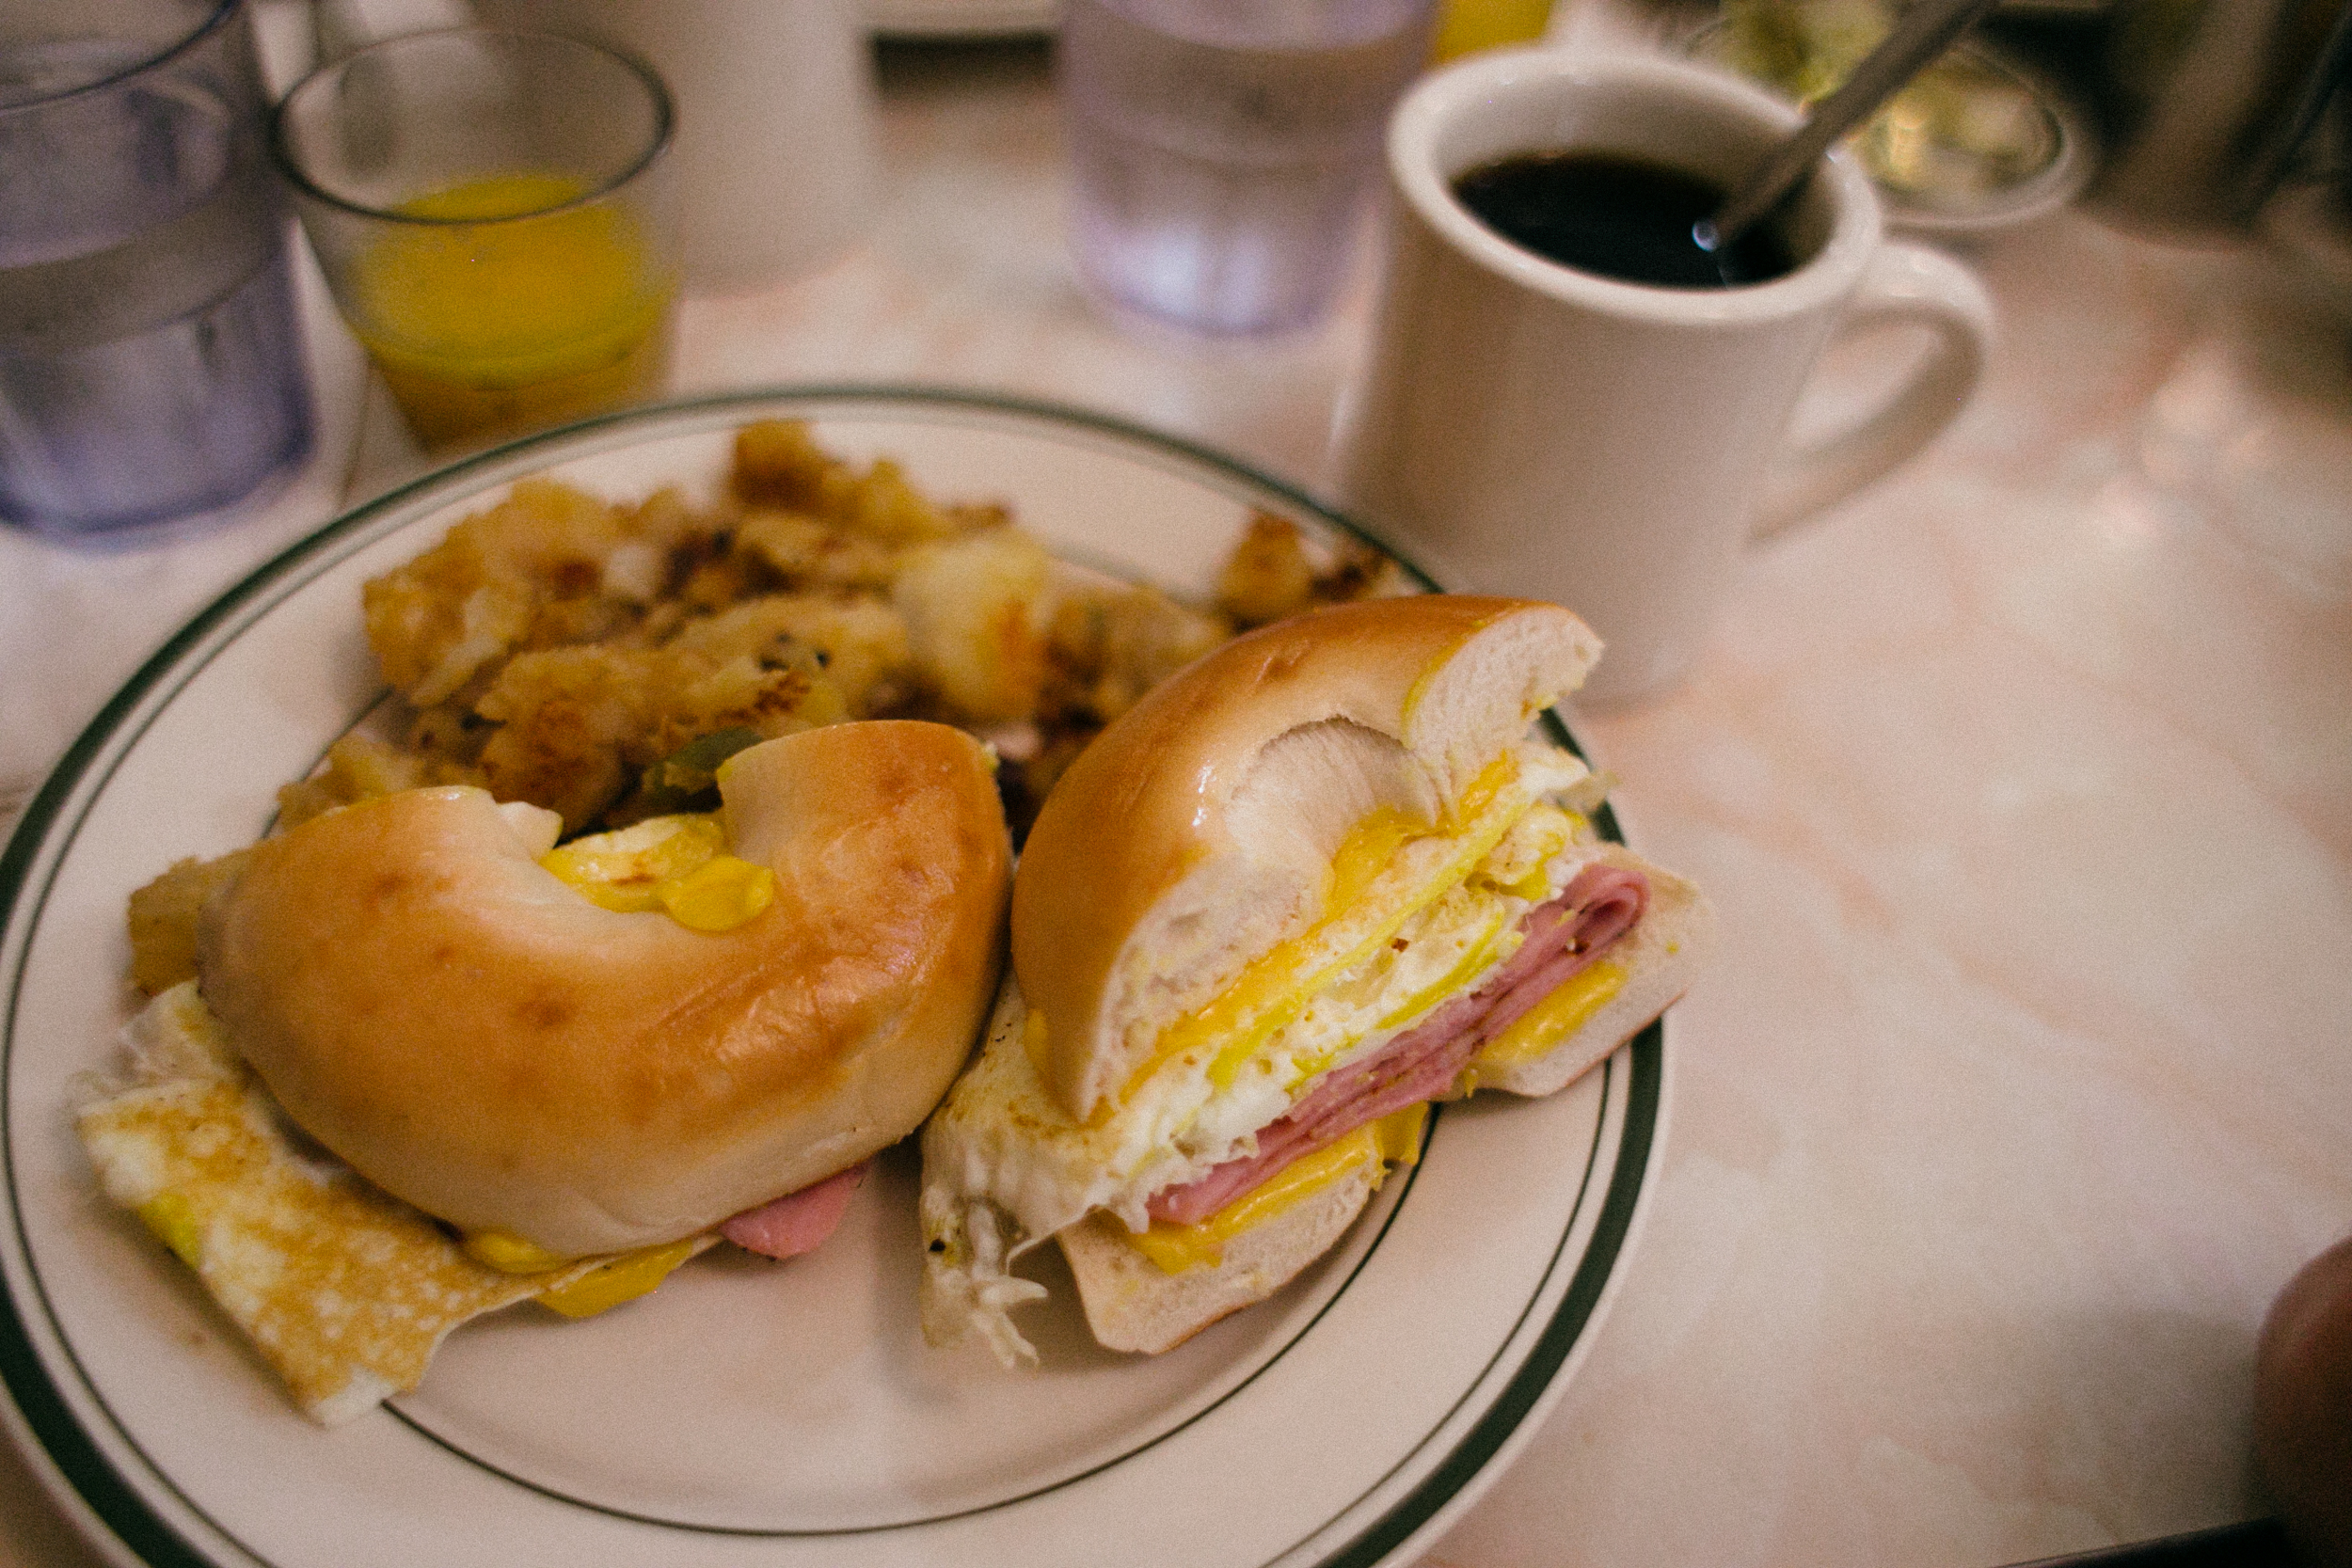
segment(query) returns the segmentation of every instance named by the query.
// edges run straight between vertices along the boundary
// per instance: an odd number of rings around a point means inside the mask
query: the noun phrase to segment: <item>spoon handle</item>
[[[1704,247],[1718,249],[1773,209],[1833,143],[1860,122],[1995,4],[1997,0],[1922,0],[1904,10],[1890,32],[1837,89],[1815,105],[1804,124],[1766,159],[1715,215]]]

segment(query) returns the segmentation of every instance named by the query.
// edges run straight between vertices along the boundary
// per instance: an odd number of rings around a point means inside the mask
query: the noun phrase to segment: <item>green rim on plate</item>
[[[965,425],[1000,425],[1081,440],[1376,545],[1378,539],[1308,494],[1208,448],[1100,414],[1025,399],[893,386],[825,386],[734,392],[602,416],[472,455],[343,515],[249,575],[189,622],[137,672],[74,742],[24,813],[0,863],[0,1161],[5,1163],[13,1247],[32,1300],[13,1286],[0,1296],[0,1373],[35,1447],[36,1470],[86,1528],[94,1521],[136,1560],[164,1568],[221,1568],[116,1466],[60,1383],[75,1381],[103,1414],[105,1400],[59,1332],[63,1367],[45,1357],[26,1318],[59,1323],[36,1269],[12,1138],[18,1011],[33,939],[67,850],[117,768],[187,682],[275,604],[358,549],[427,514],[551,463],[611,450],[642,427],[671,435],[700,433],[758,416],[854,419],[859,411]],[[1602,1102],[1621,1101],[1623,1125],[1613,1155],[1601,1159],[1610,1117],[1601,1115],[1577,1198],[1549,1260],[1514,1326],[1437,1423],[1352,1501],[1272,1560],[1283,1560],[1336,1528],[1409,1469],[1422,1467],[1420,1479],[1313,1560],[1325,1568],[1373,1568],[1449,1519],[1529,1433],[1595,1320],[1647,1190],[1662,1107],[1665,1060],[1663,1025],[1654,1022],[1604,1066]],[[670,1528],[750,1536],[861,1534],[913,1528],[1018,1503],[1120,1465],[1235,1397],[1287,1351],[1287,1345],[1208,1406],[1112,1459],[976,1509],[844,1531],[733,1530],[644,1517],[550,1491],[451,1445],[410,1413],[389,1407],[421,1437],[513,1483],[561,1502]],[[226,1540],[236,1539],[154,1465],[153,1479]],[[1599,1212],[1580,1256],[1568,1256],[1597,1178],[1601,1181]],[[1465,1418],[1470,1422],[1433,1462],[1424,1449]],[[1593,817],[1606,838],[1623,841],[1614,815],[1605,804]],[[1565,1267],[1573,1269],[1548,1317],[1534,1321]],[[116,1422],[111,1439],[140,1454],[136,1434]],[[1581,752],[1554,713],[1546,717],[1556,739]],[[1383,1236],[1411,1193],[1408,1182],[1381,1227]],[[1436,587],[1423,572],[1403,563],[1419,587]],[[1288,1342],[1295,1345],[1322,1321],[1320,1312]]]

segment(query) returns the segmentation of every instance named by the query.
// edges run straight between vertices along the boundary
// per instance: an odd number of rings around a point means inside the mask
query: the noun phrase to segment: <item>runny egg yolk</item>
[[[1480,772],[1444,821],[1425,823],[1391,806],[1377,807],[1351,827],[1332,859],[1321,919],[1251,960],[1227,989],[1197,1011],[1173,1021],[1162,1031],[1152,1055],[1126,1085],[1130,1093],[1168,1061],[1197,1046],[1216,1046],[1208,1078],[1219,1088],[1231,1087],[1243,1068],[1273,1034],[1300,1014],[1321,988],[1393,936],[1409,918],[1462,881],[1509,831],[1518,814],[1489,810],[1497,795],[1518,776],[1518,758],[1507,752]],[[1438,871],[1341,952],[1330,952],[1329,929],[1354,912],[1368,889],[1406,846],[1431,837],[1449,840],[1453,849]]]
[[[1296,1161],[1207,1218],[1186,1226],[1156,1221],[1144,1232],[1128,1234],[1127,1241],[1168,1275],[1181,1274],[1191,1268],[1220,1264],[1224,1244],[1245,1231],[1271,1220],[1361,1168],[1371,1166],[1375,1190],[1390,1164],[1411,1164],[1417,1161],[1429,1107],[1425,1101],[1384,1117]]]
[[[776,878],[771,869],[725,853],[725,831],[714,815],[656,816],[617,832],[582,837],[548,852],[538,863],[600,907],[626,913],[662,910],[690,928],[710,932],[727,931],[747,923],[764,911],[775,896]]]

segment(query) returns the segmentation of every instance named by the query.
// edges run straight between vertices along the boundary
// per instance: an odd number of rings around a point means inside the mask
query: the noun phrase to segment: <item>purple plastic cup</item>
[[[245,0],[46,0],[0,11],[0,517],[50,537],[84,542],[133,543],[145,529],[230,506],[310,452],[311,410],[291,285],[288,223],[263,143],[264,103]]]

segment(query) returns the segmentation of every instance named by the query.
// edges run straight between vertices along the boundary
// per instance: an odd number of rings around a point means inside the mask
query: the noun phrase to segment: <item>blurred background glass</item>
[[[465,27],[387,40],[321,67],[288,94],[277,116],[273,146],[294,189],[296,208],[342,312],[373,358],[419,441],[441,450],[657,397],[665,388],[679,271],[668,151],[673,118],[668,93],[648,67],[585,40],[532,32]]]
[[[2095,167],[2095,139],[2088,119],[2055,83],[1979,32],[1963,38],[1872,115],[1848,141],[1885,199],[1888,226],[1900,231],[1958,240],[2057,212],[2078,194]],[[1891,29],[1901,8],[1891,0],[1724,0],[1718,16],[1692,35],[1691,52],[1809,105],[1833,93]]]
[[[1258,334],[1304,328],[1325,315],[1350,266],[1389,107],[1429,55],[1434,0],[1070,0],[1062,14],[1059,67],[1071,144],[1074,260],[1084,283],[1109,305],[1205,334]]]
[[[263,148],[263,97],[243,0],[42,0],[0,8],[0,516],[55,537],[127,540],[143,526],[228,506],[308,455],[312,415],[292,294],[284,213]]]
[[[2352,44],[2352,7],[2344,0],[2120,0],[2105,40],[2103,81],[2110,140],[2109,157],[2091,196],[2104,214],[2152,228],[2185,230],[2241,228],[2249,222],[2280,183],[2297,151],[2309,147],[2321,113],[2343,80]]]

